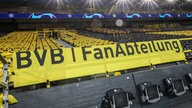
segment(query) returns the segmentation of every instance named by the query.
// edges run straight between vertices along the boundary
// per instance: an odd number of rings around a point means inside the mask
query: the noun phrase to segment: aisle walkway
[[[72,48],[73,46],[61,40],[56,40],[56,41],[66,48]]]

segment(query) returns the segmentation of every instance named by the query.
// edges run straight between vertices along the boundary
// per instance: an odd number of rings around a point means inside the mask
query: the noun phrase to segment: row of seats
[[[192,49],[192,40],[182,40],[180,41],[184,51],[185,55],[187,59],[192,59],[192,51],[191,53]]]
[[[127,30],[128,30],[133,33],[138,33],[143,32],[141,33],[147,32],[151,32],[162,31],[168,29],[180,28],[182,27],[180,23],[160,23],[152,22],[148,23],[150,22],[145,23],[141,22],[143,23],[138,22],[137,24],[132,24],[128,26]]]
[[[130,32],[125,30],[124,31],[122,30],[111,29],[105,28],[87,28],[88,31],[100,33],[105,34],[125,34]]]
[[[181,27],[181,24],[179,23],[161,23],[157,24],[145,24],[144,27],[147,28],[161,29],[162,28],[176,28]]]
[[[113,36],[113,40],[116,42],[123,43],[131,42],[146,41],[160,40],[175,39],[184,38],[188,38],[185,36],[181,36],[169,35],[155,34],[151,34],[137,33],[134,33],[127,35]]]
[[[90,37],[87,37],[70,31],[65,30],[67,31],[64,31],[64,34],[63,32],[60,38],[62,39],[62,40],[67,42],[72,45],[76,47],[92,46],[105,45],[114,44],[114,42],[106,40],[98,39]]]
[[[156,84],[154,84],[151,82],[143,82],[137,85],[138,89],[138,95],[140,96],[140,100],[142,103],[149,104],[153,104],[159,101],[160,101],[162,96],[168,96],[173,98],[176,97],[184,95],[188,89],[191,89],[192,91],[192,73],[188,73],[185,77],[186,77],[187,81],[188,84],[185,84],[183,80],[175,77],[170,77],[163,79],[163,83],[164,87],[163,88]],[[133,104],[133,102],[131,102],[135,99],[136,95],[135,97],[132,92],[128,91],[125,91],[121,88],[113,88],[115,89],[108,90],[102,100],[101,107],[102,108],[130,108]],[[185,85],[189,85],[189,87],[187,86]]]
[[[161,29],[157,28],[128,28],[130,29],[126,29],[132,32],[133,33],[142,33],[149,32],[162,31]]]
[[[11,52],[11,53],[19,51],[32,51],[40,49],[54,49],[62,47],[61,45],[56,42],[53,38],[39,38],[37,34],[37,32],[33,31],[29,31],[27,32],[13,32],[7,35],[0,38],[0,51],[1,53],[6,52]]]
[[[0,53],[6,60],[9,64],[9,66],[8,71],[10,76],[14,70],[13,69],[12,55],[14,52],[23,51],[30,51],[39,50],[56,49],[64,47],[58,43],[52,38],[47,38],[39,37],[37,33],[38,32],[32,31],[23,31],[21,32],[13,32],[6,35],[2,37],[0,37]],[[2,78],[2,69],[1,69],[3,66],[2,62],[0,62],[0,78]],[[12,81],[12,79],[9,80]]]
[[[172,31],[158,32],[150,32],[146,34],[164,34],[162,35],[166,34],[164,35],[170,35],[183,36],[192,36],[192,31],[190,30],[184,30],[180,31]]]
[[[175,27],[175,29],[182,28],[182,25],[181,24],[177,22],[173,23],[172,21],[172,23],[164,22],[165,23],[150,22],[144,23],[139,22],[137,23],[128,23],[126,28],[120,28],[122,27],[118,28],[117,27],[115,28],[109,28],[111,29],[107,28],[87,28],[86,30],[93,32],[105,34],[126,34],[131,32],[132,34],[132,32],[134,33],[143,32],[141,33],[147,32],[151,32],[162,31],[168,29],[173,29],[173,31]]]
[[[83,35],[88,35],[86,36],[97,38],[111,41],[116,42],[122,43],[133,42],[144,41],[159,40],[170,39],[174,39],[187,38],[190,36],[181,35],[165,34],[167,33],[163,34],[152,34],[156,32],[152,32],[142,33],[143,32],[137,33],[130,33],[120,34],[116,33],[112,34],[105,33],[107,34],[103,34],[104,31],[100,33],[99,32],[95,33],[97,32],[87,31],[79,30],[79,33]]]

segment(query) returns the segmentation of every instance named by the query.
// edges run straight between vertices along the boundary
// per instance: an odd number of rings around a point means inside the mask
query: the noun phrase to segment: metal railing
[[[0,60],[3,64],[2,73],[3,71],[3,81],[0,81],[0,86],[4,87],[3,88],[3,108],[8,108],[8,101],[9,89],[8,80],[9,82],[8,69],[9,64],[8,63],[0,53]]]

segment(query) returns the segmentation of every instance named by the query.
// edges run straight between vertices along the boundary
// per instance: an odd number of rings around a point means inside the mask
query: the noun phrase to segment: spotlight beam
[[[176,2],[176,0],[167,0],[167,2],[170,6],[174,6]]]
[[[157,0],[142,0],[138,3],[140,4],[139,10],[143,7],[147,7],[149,13],[150,9],[156,9],[154,8],[159,7],[158,2],[157,4]]]
[[[64,7],[65,4],[69,3],[69,0],[48,0],[48,2],[46,4],[47,8],[49,5],[56,5],[56,8]]]
[[[115,3],[113,6],[110,10],[110,12],[115,9],[114,7],[118,8],[116,7],[121,8],[122,8],[123,12],[125,12],[125,10],[130,10],[130,7],[133,7],[134,9],[133,0],[113,0],[113,3]]]
[[[100,8],[100,4],[101,6],[103,4],[102,0],[86,0],[85,4],[82,6],[84,7],[88,5],[89,5],[91,9],[95,10],[96,8]]]

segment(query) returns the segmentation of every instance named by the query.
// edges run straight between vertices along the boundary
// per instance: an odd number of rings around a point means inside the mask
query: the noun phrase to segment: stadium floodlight
[[[145,2],[152,2],[154,0],[145,0]]]
[[[176,0],[166,0],[169,2],[174,2]]]
[[[113,0],[112,2],[114,3],[113,7],[109,10],[112,10],[115,6],[116,8],[117,10],[117,8],[123,10],[121,11],[125,12],[125,10],[130,10],[130,7],[133,7],[134,8],[133,2],[135,1],[133,0]]]
[[[69,3],[69,0],[46,0],[48,1],[46,5],[48,6],[51,5],[56,5],[56,9],[57,8],[63,7],[65,4]]]
[[[86,0],[85,4],[84,5],[84,6],[89,5],[91,9],[95,10],[95,8],[100,8],[100,4],[101,6],[103,4],[102,0]]]
[[[139,9],[143,7],[145,7],[149,10],[148,11],[151,9],[156,9],[154,8],[159,7],[158,2],[157,4],[157,0],[141,0],[139,4],[140,4],[140,8]]]
[[[167,0],[167,2],[170,6],[174,6],[177,0]]]
[[[167,0],[168,3],[175,4],[177,0]]]

